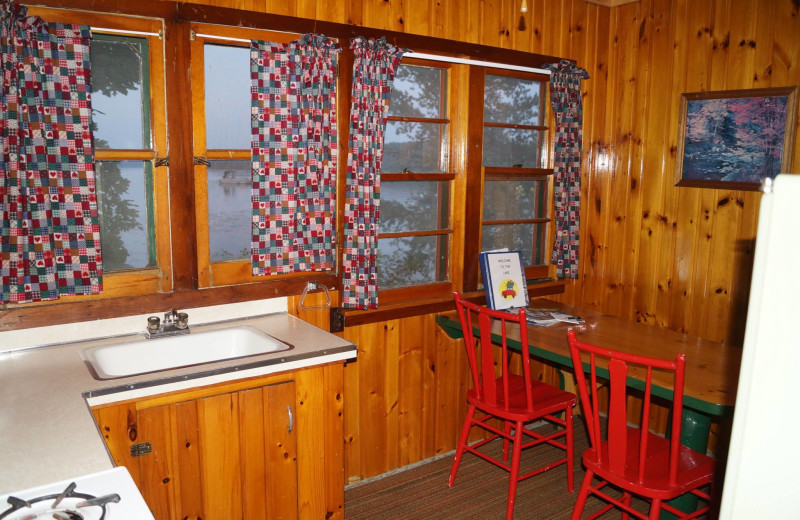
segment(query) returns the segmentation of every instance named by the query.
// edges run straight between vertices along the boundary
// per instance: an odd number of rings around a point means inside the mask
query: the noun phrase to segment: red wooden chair
[[[685,361],[685,354],[679,354],[674,361],[665,360],[617,352],[579,341],[574,331],[568,330],[568,339],[582,407],[587,424],[591,447],[582,454],[582,463],[587,470],[570,519],[579,520],[588,497],[592,493],[610,504],[586,520],[593,519],[616,507],[622,510],[622,519],[626,520],[629,515],[642,519],[658,519],[662,508],[682,519],[696,518],[710,511],[707,505],[691,513],[683,512],[665,502],[689,492],[709,503],[709,494],[699,489],[712,483],[715,463],[713,459],[680,444]],[[674,378],[670,438],[666,439],[648,430],[653,370],[671,372]],[[626,379],[629,372],[635,372],[645,382],[641,425],[638,429],[628,424]],[[603,440],[598,405],[598,371],[609,384],[609,406],[605,440]],[[632,494],[651,502],[649,516],[630,508]],[[602,490],[607,485],[622,489],[621,499],[613,498]],[[589,387],[585,375],[587,364],[581,361],[581,353],[588,354]],[[598,485],[591,486],[595,476],[599,479]]]
[[[528,349],[522,348],[522,375],[515,375],[510,372],[506,333],[508,326],[520,329],[521,345],[528,345],[526,320],[524,311],[515,314],[487,309],[465,301],[456,291],[455,299],[466,347],[474,388],[467,392],[469,407],[458,444],[448,484],[452,488],[463,453],[467,451],[510,472],[506,519],[512,519],[518,482],[562,464],[567,464],[568,490],[573,492],[573,440],[572,409],[576,402],[575,395],[531,379]],[[566,456],[541,468],[519,475],[522,450],[544,443],[566,450]],[[479,448],[498,438],[503,438],[503,456],[502,461],[483,453]],[[499,377],[496,372],[491,333],[492,322],[498,322],[502,352],[498,359]],[[556,425],[556,432],[543,434],[526,429],[524,425],[536,420],[546,420]],[[482,428],[493,434],[472,445],[468,445],[469,432],[474,427]],[[476,355],[475,324],[480,329],[480,358]],[[503,421],[503,429],[493,426],[489,421],[494,418]],[[509,442],[513,444],[510,467],[507,462]],[[476,419],[476,411],[483,411],[483,416]],[[534,439],[526,443],[524,435]],[[566,437],[565,442],[558,442],[561,437]],[[563,412],[564,418],[557,417]]]

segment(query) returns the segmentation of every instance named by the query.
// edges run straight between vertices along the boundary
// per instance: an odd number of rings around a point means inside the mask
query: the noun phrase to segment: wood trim
[[[444,55],[463,56],[480,60],[536,68],[546,64],[560,61],[560,57],[532,53],[485,45],[468,43],[440,38],[340,23],[242,10],[232,8],[154,0],[140,0],[133,2],[126,0],[38,0],[39,4],[52,7],[164,18],[179,22],[190,21],[256,29],[273,28],[302,34],[312,32],[343,40],[360,36],[377,39],[383,37],[394,45],[422,52],[433,52]]]
[[[186,209],[194,207],[195,191],[193,157],[191,140],[186,137],[192,135],[193,122],[191,99],[186,99],[185,93],[191,91],[190,35],[190,24],[184,21],[167,24],[165,34],[166,62],[172,69],[166,76],[168,143],[170,161],[169,174],[169,183],[170,219],[173,267],[173,291],[187,291],[198,287],[197,244],[197,233],[195,223],[195,213]]]
[[[381,306],[380,309],[365,311],[345,311],[345,326],[348,327],[398,319],[414,316],[455,310],[453,296],[449,294],[441,297],[416,300],[409,300]],[[560,281],[551,281],[529,285],[528,290],[529,297],[533,298],[564,293],[566,282]],[[464,298],[474,303],[485,304],[485,294],[482,290],[463,294]]]
[[[612,8],[610,7],[615,7],[631,3],[636,3],[641,0],[584,0],[588,3],[595,4],[597,5]]]
[[[469,73],[469,108],[470,112],[468,120],[466,170],[467,186],[482,188],[468,190],[465,202],[465,235],[463,263],[463,291],[466,293],[477,290],[478,282],[482,205],[483,179],[482,162],[484,87],[485,67],[471,67]]]
[[[95,159],[98,161],[111,161],[134,160],[153,160],[156,156],[156,150],[133,150],[111,149],[95,149]]]
[[[154,294],[148,294],[113,298],[78,301],[80,297],[68,303],[64,303],[62,298],[57,305],[39,305],[8,309],[0,312],[0,332],[46,326],[136,315],[153,309],[190,308],[241,302],[300,294],[310,279],[334,288],[338,283],[338,275],[317,273],[310,276],[284,278],[248,284]]]
[[[428,181],[445,182],[455,179],[455,173],[424,173],[411,172],[407,173],[381,173],[381,181]]]

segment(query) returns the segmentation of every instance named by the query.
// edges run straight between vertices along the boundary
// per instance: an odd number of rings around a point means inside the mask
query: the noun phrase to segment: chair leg
[[[653,499],[650,508],[649,516],[649,520],[657,520],[660,518],[661,510],[661,499]]]
[[[574,490],[574,442],[573,419],[572,408],[568,407],[565,414],[567,457],[567,470],[568,490],[571,494]]]
[[[519,477],[519,470],[521,458],[521,452],[524,439],[522,430],[523,426],[518,420],[515,424],[515,431],[512,449],[512,456],[509,479],[509,485],[506,520],[513,520],[516,491]]]
[[[503,462],[508,462],[508,453],[509,441],[507,436],[511,435],[510,434],[511,428],[511,421],[504,421],[504,431],[506,435],[503,439],[503,459],[502,457]]]
[[[470,405],[464,423],[458,443],[456,452],[448,483],[449,488],[453,486],[456,475],[468,438],[474,416],[477,408],[473,405]]]
[[[586,501],[588,497],[593,477],[593,471],[587,470],[576,500],[571,517],[571,520],[579,520],[584,509]]]
[[[627,506],[631,506],[631,494],[627,492],[624,492],[620,501]],[[622,513],[621,520],[628,520],[629,516],[628,512],[622,509]]]

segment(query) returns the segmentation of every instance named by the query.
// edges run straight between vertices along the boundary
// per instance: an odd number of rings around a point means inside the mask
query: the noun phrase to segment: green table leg
[[[681,440],[681,444],[701,453],[707,452],[711,421],[709,416],[684,408],[683,413]],[[676,508],[687,512],[696,510],[697,506],[697,497],[691,494],[687,494],[668,502],[669,504]],[[674,520],[676,516],[663,510],[659,518],[662,520]]]

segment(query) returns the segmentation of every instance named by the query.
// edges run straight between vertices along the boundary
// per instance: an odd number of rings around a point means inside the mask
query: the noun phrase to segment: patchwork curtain
[[[335,263],[335,204],[337,145],[335,86],[340,48],[338,44],[323,36],[307,34],[300,40],[287,44],[253,41],[251,45],[252,122],[252,170],[253,182],[252,205],[252,272],[254,276],[305,271],[333,270]]]
[[[552,106],[555,118],[555,156],[554,160],[555,238],[551,261],[556,267],[557,277],[578,278],[580,210],[580,193],[581,189],[580,168],[582,144],[582,114],[581,79],[589,79],[587,71],[578,67],[572,61],[562,60],[558,63],[546,65],[542,67],[551,71],[550,85]]]
[[[90,31],[88,27],[44,22],[36,17],[28,17],[26,8],[5,0],[0,3],[0,53],[2,57],[2,88],[0,92],[0,215],[2,219],[2,235],[0,245],[2,289],[1,303],[17,303],[58,299],[60,295],[95,294],[102,291],[102,270],[92,145],[90,87]]]
[[[359,37],[351,40],[351,47],[354,52],[352,99],[350,118],[349,150],[346,185],[342,295],[342,307],[358,309],[378,308],[378,290],[376,257],[380,202],[380,176],[384,136],[394,75],[404,51],[389,44],[383,38],[376,40]]]

